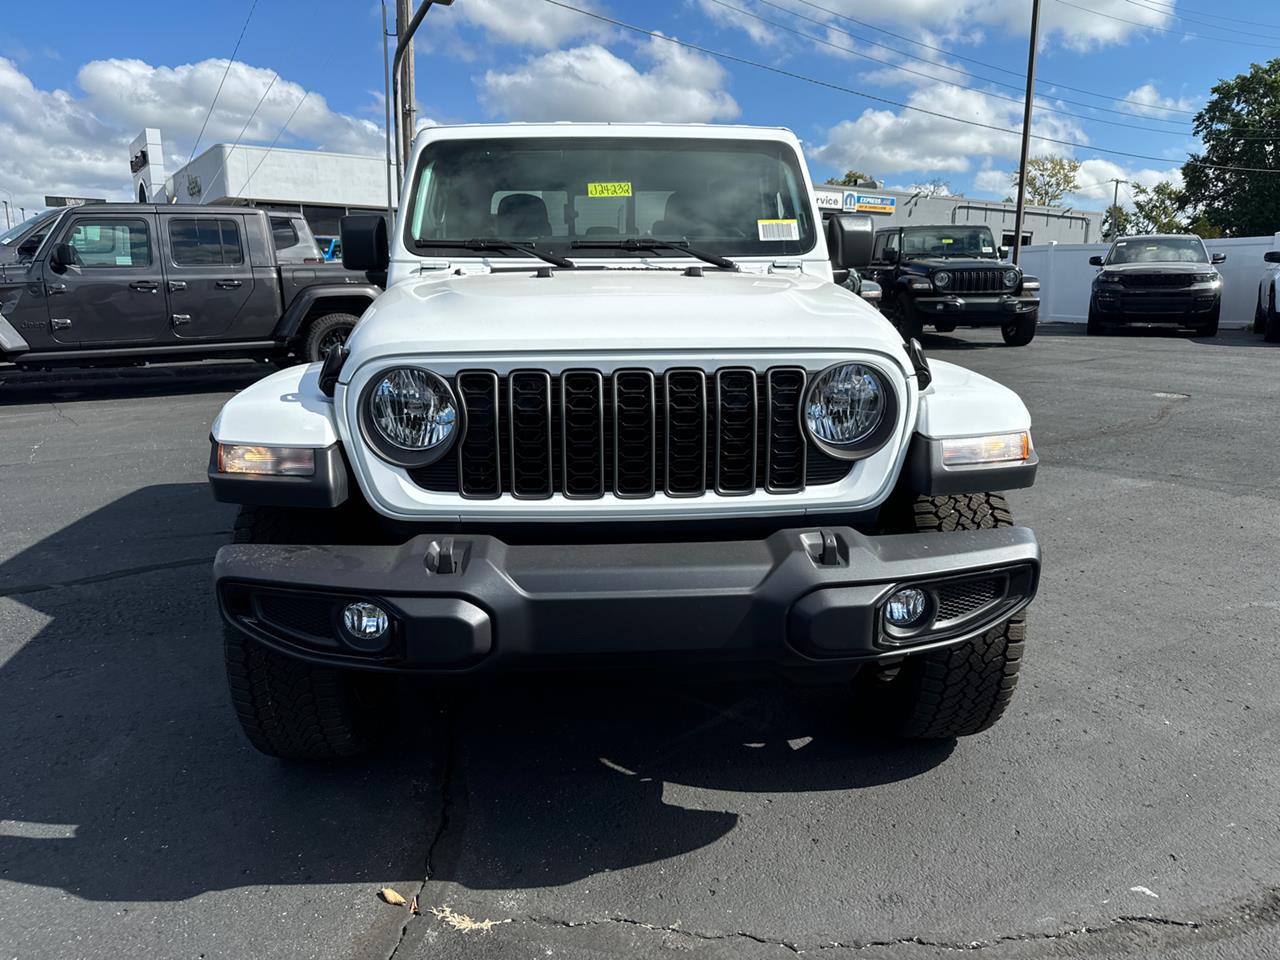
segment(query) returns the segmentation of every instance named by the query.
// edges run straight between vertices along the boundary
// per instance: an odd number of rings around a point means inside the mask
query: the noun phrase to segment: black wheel
[[[918,339],[923,335],[924,320],[910,299],[902,296],[897,296],[891,316],[905,343],[913,339]]]
[[[1255,306],[1255,313],[1252,326],[1252,332],[1255,334],[1261,334],[1265,332],[1266,318],[1266,313],[1263,307],[1260,295],[1258,303]]]
[[[1024,346],[1030,343],[1035,335],[1038,322],[1038,309],[1024,314],[1017,315],[1005,322],[1001,328],[1002,336],[1006,345],[1013,346]]]
[[[1109,332],[1109,328],[1103,321],[1095,309],[1091,306],[1089,310],[1086,331],[1087,335],[1094,336],[1104,335]]]
[[[896,674],[886,680],[883,674],[860,677],[871,720],[886,725],[889,732],[899,736],[924,739],[946,739],[974,734],[990,728],[1002,715],[1013,697],[1021,664],[1025,639],[1025,617],[1020,614],[961,644],[933,652],[907,657]],[[1010,526],[1014,522],[1004,497],[996,492],[938,497],[907,498],[888,504],[882,522],[883,532],[924,534]]]
[[[224,626],[225,665],[232,703],[242,729],[251,743],[262,753],[287,760],[326,760],[358,755],[366,751],[381,712],[388,701],[387,678],[306,663],[270,650],[229,626]],[[234,535],[235,543],[299,544],[334,541],[320,511],[244,507],[236,520]]]
[[[956,323],[935,323],[934,327],[937,332],[945,334],[954,332],[956,329]]]
[[[1274,302],[1270,302],[1267,307],[1264,324],[1263,334],[1266,342],[1280,342],[1280,314],[1277,310]]]
[[[318,317],[311,322],[302,341],[301,352],[306,363],[322,361],[331,349],[344,343],[359,318],[348,313],[332,313]]]
[[[1196,335],[1206,337],[1212,337],[1217,335],[1219,329],[1221,305],[1219,301],[1210,313],[1208,319],[1199,323],[1196,327]]]

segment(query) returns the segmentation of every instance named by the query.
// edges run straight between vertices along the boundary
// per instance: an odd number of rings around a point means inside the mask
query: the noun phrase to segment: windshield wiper
[[[533,242],[523,243],[497,238],[475,238],[466,240],[426,240],[420,239],[413,241],[416,249],[458,248],[479,251],[488,250],[513,250],[536,258],[560,268],[573,268],[577,265],[572,260],[549,253],[538,251]]]
[[[735,271],[739,269],[738,264],[727,258],[694,249],[685,242],[678,242],[649,238],[624,238],[616,240],[576,240],[571,243],[571,248],[602,248],[632,250],[673,250],[685,253],[697,259],[721,268]]]

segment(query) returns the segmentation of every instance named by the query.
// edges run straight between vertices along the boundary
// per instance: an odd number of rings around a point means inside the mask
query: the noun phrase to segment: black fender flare
[[[384,290],[374,284],[328,284],[308,287],[299,292],[278,323],[275,333],[275,340],[286,341],[293,339],[298,333],[304,320],[318,303],[327,300],[336,301],[335,308],[338,312],[352,312],[358,315],[364,310],[351,310],[352,302],[363,302],[366,309]]]

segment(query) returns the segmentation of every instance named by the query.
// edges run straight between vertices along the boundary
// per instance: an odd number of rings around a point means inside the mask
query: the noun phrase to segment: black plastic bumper
[[[1179,322],[1185,320],[1198,320],[1218,307],[1220,300],[1220,291],[1210,287],[1177,290],[1135,291],[1099,289],[1093,293],[1093,304],[1098,313],[1105,316],[1109,322],[1122,322],[1127,319],[1136,322]]]
[[[1039,310],[1039,297],[1006,295],[957,295],[918,297],[914,299],[914,304],[924,322],[938,320],[966,325],[1002,325],[1012,317]]]
[[[400,546],[226,546],[217,555],[214,572],[220,610],[230,625],[287,654],[316,662],[403,672],[444,672],[611,660],[676,658],[773,662],[794,665],[882,660],[962,641],[1000,622],[1030,602],[1038,586],[1040,551],[1032,531],[1016,527],[960,533],[867,537],[847,527],[781,530],[762,540],[603,545],[510,545],[488,536],[445,538],[421,535]],[[921,586],[932,599],[932,619],[914,634],[889,628],[882,611],[889,594],[905,585]],[[393,623],[383,640],[354,642],[341,626],[343,608],[356,599],[376,603],[389,613]]]

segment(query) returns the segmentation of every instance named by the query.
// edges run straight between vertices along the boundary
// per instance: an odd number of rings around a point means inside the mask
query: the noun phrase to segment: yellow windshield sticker
[[[794,219],[757,219],[758,237],[760,241],[778,241],[799,240],[798,220]]]
[[[632,197],[632,182],[594,182],[587,184],[587,195],[592,198],[613,197]]]
[[[954,238],[942,238],[940,242],[944,245],[950,245],[954,243]]]

